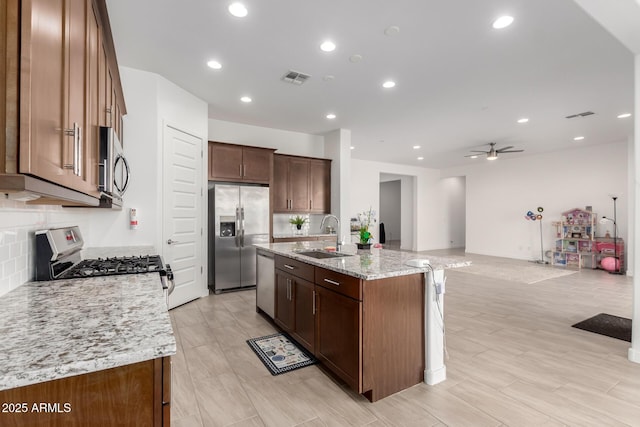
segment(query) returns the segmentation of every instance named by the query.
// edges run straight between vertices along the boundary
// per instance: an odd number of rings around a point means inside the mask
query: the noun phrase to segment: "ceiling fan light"
[[[487,160],[494,160],[498,159],[498,155],[496,154],[490,154],[487,156]]]

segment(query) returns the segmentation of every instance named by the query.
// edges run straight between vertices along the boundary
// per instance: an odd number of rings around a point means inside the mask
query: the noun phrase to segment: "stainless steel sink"
[[[336,258],[350,256],[350,254],[346,254],[335,252],[330,252],[319,250],[314,250],[310,251],[306,251],[294,252],[297,254],[319,259]]]

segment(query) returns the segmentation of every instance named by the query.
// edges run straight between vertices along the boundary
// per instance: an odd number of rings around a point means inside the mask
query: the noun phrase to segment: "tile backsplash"
[[[0,296],[21,285],[26,282],[33,280],[34,274],[34,231],[58,226],[79,225],[83,230],[83,226],[88,224],[88,215],[84,209],[72,209],[55,206],[26,205],[25,203],[6,199],[4,195],[0,195]]]

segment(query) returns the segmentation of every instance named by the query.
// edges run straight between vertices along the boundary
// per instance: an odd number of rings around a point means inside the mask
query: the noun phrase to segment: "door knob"
[[[167,241],[167,245],[168,243],[169,245],[178,243],[180,242],[170,239],[168,239]]]

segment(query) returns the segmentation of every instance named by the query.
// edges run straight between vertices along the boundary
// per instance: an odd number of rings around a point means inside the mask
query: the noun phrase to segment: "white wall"
[[[391,181],[380,182],[380,209],[379,222],[384,223],[385,227],[386,240],[401,240],[401,217],[402,205],[401,180],[393,180]]]
[[[441,213],[444,217],[444,221],[447,225],[447,237],[448,247],[453,248],[464,248],[466,237],[466,181],[465,177],[451,177],[442,179],[439,184],[442,193],[443,209]]]
[[[208,118],[208,139],[212,141],[225,142],[236,144],[277,149],[277,153],[295,155],[324,158],[324,137],[322,136],[244,124],[224,121]]]
[[[404,218],[405,209],[403,209],[403,223],[402,238],[403,248],[421,251],[448,247],[448,239],[446,219],[439,214],[442,209],[442,193],[440,189],[440,171],[436,170],[402,165],[352,159],[351,186],[351,208],[352,216],[371,208],[380,212],[379,189],[380,174],[394,174],[406,176],[403,180],[403,188],[406,181],[406,189],[412,192],[411,196],[405,195],[404,190],[402,196],[403,204],[409,200],[413,201],[415,216],[411,211],[411,218]],[[413,223],[412,230],[407,230],[407,237],[412,238],[411,247],[405,247],[404,223]],[[377,242],[378,232],[377,228],[373,234]]]
[[[554,229],[551,222],[560,220],[561,212],[590,205],[598,216],[613,216],[613,203],[610,195],[618,195],[617,219],[621,236],[627,241],[628,208],[629,192],[627,188],[627,142],[593,146],[513,159],[504,156],[495,162],[479,161],[477,165],[442,170],[443,176],[466,176],[466,252],[522,259],[540,259],[540,238],[539,223],[524,220],[525,213],[540,206],[544,207],[543,220],[544,249],[551,249],[553,245]],[[611,225],[597,226],[597,235],[604,235],[607,227],[613,232]]]

